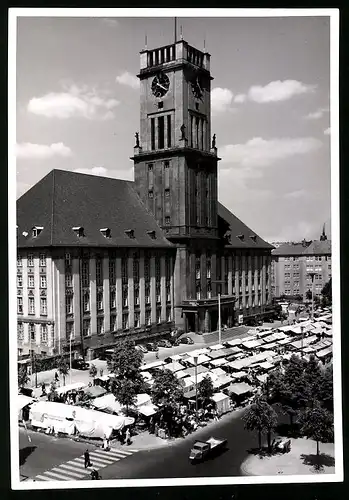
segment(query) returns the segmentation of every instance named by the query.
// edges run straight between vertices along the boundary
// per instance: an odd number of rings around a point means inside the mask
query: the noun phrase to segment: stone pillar
[[[166,321],[166,270],[165,259],[165,255],[161,255],[160,260],[161,280],[161,321]]]
[[[211,322],[210,313],[208,309],[208,307],[205,311],[205,330],[204,328],[205,333],[210,332],[211,328]]]
[[[175,326],[178,328],[185,328],[185,316],[182,312],[181,308],[179,307],[183,300],[187,298],[187,289],[186,291],[187,284],[186,279],[182,278],[186,276],[187,271],[186,266],[187,251],[185,247],[177,247],[175,258],[172,286],[173,288],[173,298],[174,302],[173,306]]]
[[[96,298],[96,259],[94,255],[90,257],[90,307],[91,335],[97,334],[97,321]]]
[[[110,331],[110,297],[109,274],[109,256],[105,255],[102,262],[103,270],[103,300],[104,322],[104,332],[106,333]]]
[[[120,254],[117,254],[116,261],[116,270],[115,268],[116,276],[116,314],[117,330],[121,330],[122,328],[122,277],[121,262],[121,258]]]
[[[266,300],[266,258],[263,254],[262,259],[262,270],[261,289],[261,302],[264,307]]]
[[[248,270],[248,281],[249,297],[248,301],[250,309],[252,306],[252,260],[251,256],[248,256],[247,260]]]
[[[73,297],[74,325],[73,338],[80,339],[82,325],[81,324],[81,300],[80,295],[81,291],[80,286],[80,258],[72,258],[72,269],[73,291],[74,294]]]
[[[175,296],[174,277],[174,259],[176,259],[176,257],[172,257],[171,255],[170,260],[170,267],[172,271],[171,273],[170,282],[170,286],[171,306],[171,320],[174,321],[175,319],[175,311],[174,307],[175,303]]]
[[[55,261],[55,275],[57,286],[57,300],[56,304],[57,310],[57,322],[55,334],[57,340],[56,344],[60,354],[62,351],[62,343],[65,339],[66,334],[65,313],[65,265],[64,258],[57,258]]]
[[[197,310],[195,313],[195,333],[197,334],[199,330],[199,314]]]
[[[201,284],[202,298],[207,298],[207,277],[206,258],[206,253],[204,250],[201,254],[200,268],[201,270]]]
[[[242,280],[242,300],[243,310],[246,306],[246,257],[245,255],[241,255],[242,267],[242,274],[241,272]]]
[[[134,326],[134,286],[133,265],[133,252],[130,252],[129,256],[128,257],[128,299],[129,321],[129,328],[133,328]]]
[[[151,314],[151,323],[156,323],[156,289],[155,268],[155,256],[151,254],[150,261],[150,292]]]
[[[140,276],[139,285],[139,290],[140,310],[140,325],[145,325],[145,288],[144,267],[144,252],[142,249],[140,253],[139,272],[139,278]]]
[[[233,293],[233,259],[232,255],[229,255],[228,258],[228,295],[232,295]]]
[[[217,262],[217,257],[216,253],[213,253],[211,257],[211,272],[212,292],[212,296],[215,297],[217,296],[217,285],[215,282],[215,281],[217,278],[216,268]]]

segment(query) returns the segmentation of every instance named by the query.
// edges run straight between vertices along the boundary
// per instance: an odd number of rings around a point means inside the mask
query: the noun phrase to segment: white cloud
[[[56,156],[68,157],[72,155],[71,149],[60,142],[61,143],[54,143],[50,145],[44,145],[29,143],[22,143],[16,145],[16,157],[22,159],[47,159]]]
[[[273,81],[264,86],[251,86],[248,92],[248,96],[249,100],[260,103],[283,101],[287,100],[296,95],[312,92],[316,89],[314,85],[308,85],[295,80],[286,80],[282,81],[278,80],[279,81]]]
[[[102,22],[107,25],[111,27],[115,27],[119,25],[119,21],[117,19],[113,18],[101,18],[101,22]]]
[[[102,176],[104,177],[107,176],[108,169],[105,169],[107,168],[101,166],[97,166],[90,169],[75,169],[74,172],[79,173],[87,174],[91,175]]]
[[[326,129],[325,129],[323,133],[325,134],[323,135],[330,135],[331,131],[331,130],[332,129],[328,128]]]
[[[329,111],[329,109],[327,108],[320,108],[314,112],[310,113],[304,117],[306,118],[304,119],[313,120],[320,119],[325,113]]]
[[[213,112],[221,112],[226,111],[229,109],[233,99],[233,93],[229,89],[217,87],[211,90],[211,106]]]
[[[86,86],[80,87],[71,84],[64,92],[52,92],[40,97],[35,97],[30,100],[27,108],[29,112],[51,118],[53,117],[61,119],[65,119],[73,117],[81,117],[89,119],[95,119],[106,120],[114,117],[113,109],[120,103],[116,99],[108,98],[95,89],[91,89]]]
[[[116,82],[122,85],[125,85],[130,87],[134,89],[138,89],[140,85],[139,79],[134,75],[126,71],[116,77]]]
[[[241,103],[245,102],[246,98],[246,95],[244,94],[237,94],[234,98],[234,102],[237,103]]]
[[[263,166],[272,164],[279,160],[299,154],[305,154],[320,148],[322,144],[319,140],[310,137],[298,138],[286,138],[265,140],[259,137],[250,140],[243,144],[227,145],[220,149],[220,155],[223,159],[222,162],[238,164],[242,166]]]

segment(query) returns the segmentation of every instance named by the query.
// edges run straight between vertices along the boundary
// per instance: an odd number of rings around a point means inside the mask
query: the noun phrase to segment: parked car
[[[168,348],[172,347],[172,345],[169,340],[166,339],[162,339],[157,342],[158,347],[163,347]]]
[[[139,345],[136,345],[136,349],[140,350],[143,353],[147,353],[148,351],[147,347],[141,344],[137,344]]]
[[[182,344],[186,344],[190,345],[194,344],[194,341],[189,337],[183,337],[180,339],[180,343]]]
[[[72,368],[75,369],[84,370],[88,370],[90,367],[89,363],[86,362],[82,359],[76,359],[72,361]]]
[[[157,347],[156,343],[151,342],[146,344],[146,347],[148,351],[152,351],[154,352],[158,351],[158,347]]]

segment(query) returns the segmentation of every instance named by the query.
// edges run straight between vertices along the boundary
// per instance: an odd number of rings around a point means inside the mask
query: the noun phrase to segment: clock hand
[[[159,83],[157,83],[157,86],[162,88],[163,90],[167,90],[164,86]]]

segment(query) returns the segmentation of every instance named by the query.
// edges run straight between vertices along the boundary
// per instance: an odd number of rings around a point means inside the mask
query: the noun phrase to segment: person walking
[[[59,381],[59,377],[57,372],[55,372],[55,382],[57,383]]]
[[[84,462],[85,468],[86,468],[92,465],[90,461],[90,457],[88,449],[87,448],[84,454]]]
[[[129,428],[127,428],[125,435],[126,440],[126,444],[129,445],[131,444],[131,436]]]

